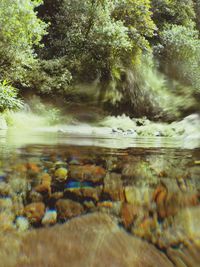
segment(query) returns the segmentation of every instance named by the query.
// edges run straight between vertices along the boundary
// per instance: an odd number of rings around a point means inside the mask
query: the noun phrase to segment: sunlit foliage
[[[18,109],[22,107],[22,101],[17,98],[17,90],[11,86],[8,82],[4,80],[3,82],[0,82],[0,112],[3,112],[7,110],[14,110]]]
[[[20,80],[20,76],[23,75],[24,68],[31,66],[35,57],[33,46],[38,45],[42,37],[45,32],[45,23],[38,19],[35,9],[43,1],[37,0],[14,0],[4,0],[0,2],[0,66],[0,77],[4,79],[6,77],[10,79]]]
[[[186,87],[187,94],[192,104],[194,99],[200,98],[200,72],[199,68],[200,62],[200,18],[200,0],[194,0],[53,0],[8,0],[0,1],[0,80],[10,80],[12,85],[24,90],[29,90],[42,95],[51,95],[55,98],[61,96],[63,100],[67,99],[72,89],[74,95],[79,94],[78,85],[97,83],[95,96],[101,105],[116,112],[126,112],[134,116],[144,116],[159,117],[166,106],[159,94],[166,94],[166,100],[178,95],[180,100]],[[150,72],[157,79],[165,82],[157,83],[149,76]],[[161,85],[158,89],[158,84],[165,84]],[[79,102],[81,97],[77,97]],[[183,108],[187,113],[187,108]]]

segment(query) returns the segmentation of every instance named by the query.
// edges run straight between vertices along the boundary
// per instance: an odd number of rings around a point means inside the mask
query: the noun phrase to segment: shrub
[[[6,81],[2,81],[4,82],[0,83],[0,112],[4,112],[6,110],[15,110],[20,108],[24,105],[23,104],[22,100],[18,99],[17,96],[17,89],[8,84]]]

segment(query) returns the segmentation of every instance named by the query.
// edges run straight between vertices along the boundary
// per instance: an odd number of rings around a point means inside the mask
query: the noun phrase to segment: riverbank
[[[71,115],[67,116],[61,120],[57,119],[55,124],[47,116],[39,116],[39,114],[20,112],[3,115],[0,118],[0,130],[5,133],[9,132],[13,133],[17,136],[24,136],[38,133],[38,134],[42,133],[57,134],[61,139],[65,137],[78,138],[85,138],[87,141],[92,140],[92,145],[94,145],[94,139],[108,139],[107,143],[111,142],[111,147],[128,147],[134,146],[133,141],[139,139],[141,143],[149,140],[153,140],[155,144],[154,146],[160,146],[161,141],[172,139],[178,141],[181,147],[192,149],[200,147],[200,118],[198,114],[192,114],[180,121],[169,123],[153,122],[145,118],[139,118],[132,119],[129,117],[124,115],[115,117],[116,116],[107,116],[96,122],[88,123],[79,121]]]

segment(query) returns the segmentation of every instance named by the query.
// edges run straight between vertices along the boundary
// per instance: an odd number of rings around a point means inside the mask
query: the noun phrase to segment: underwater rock
[[[7,183],[5,182],[0,182],[0,196],[2,197],[6,197],[11,196],[13,191],[12,190],[11,186]]]
[[[52,193],[50,197],[50,201],[56,201],[62,198],[63,198],[64,193],[62,192],[55,192],[53,193]]]
[[[47,225],[52,225],[56,224],[57,220],[57,211],[55,210],[47,210],[44,215],[43,219],[42,220],[42,225],[46,226]]]
[[[138,207],[135,206],[127,203],[123,203],[121,210],[121,216],[124,226],[127,228],[132,224],[134,220],[137,216],[138,212]]]
[[[33,190],[29,193],[28,198],[30,201],[31,202],[43,202],[43,197],[41,193],[40,195],[40,193]]]
[[[0,198],[0,211],[11,210],[12,208],[13,202],[12,204],[12,199],[7,197],[8,198]]]
[[[32,178],[37,176],[41,170],[40,168],[36,163],[32,162],[28,162],[26,165],[28,174],[31,178],[32,176]]]
[[[178,228],[178,229],[191,239],[195,239],[200,238],[200,229],[199,225],[200,219],[200,207],[198,206],[196,207],[194,207],[186,208],[180,211],[179,212],[174,218],[174,225],[179,227]]]
[[[17,194],[23,195],[25,197],[28,190],[29,190],[30,186],[29,181],[28,183],[27,179],[15,178],[9,180],[9,184],[11,187],[13,192]]]
[[[15,217],[13,213],[9,211],[2,211],[4,212],[0,212],[0,232],[9,231],[14,229],[14,219]]]
[[[90,266],[95,267],[104,267],[108,266],[119,267],[152,267],[173,267],[173,265],[163,253],[158,250],[152,245],[144,241],[130,235],[117,225],[113,217],[100,213],[94,213],[92,214],[78,217],[71,220],[67,223],[62,225],[57,225],[50,228],[45,228],[28,232],[24,237],[22,241],[18,262],[15,267],[42,267],[46,266],[51,267],[63,267],[67,266],[74,267]]]
[[[35,224],[36,222],[36,224],[41,222],[43,215],[44,217],[45,210],[45,206],[43,202],[39,202],[35,203],[32,203],[26,206],[25,205],[24,212],[25,216],[27,217],[30,222],[31,223]]]
[[[59,199],[56,203],[56,207],[58,214],[58,218],[63,221],[65,221],[71,218],[79,215],[83,213],[84,212],[84,208],[83,207],[80,203],[67,199]]]
[[[101,181],[105,176],[106,174],[106,170],[100,166],[93,165],[87,164],[88,165],[80,166],[72,165],[69,167],[70,177],[72,179],[78,179],[82,181],[86,180],[88,181],[95,182],[93,183]]]
[[[161,184],[159,185],[158,185],[153,194],[153,199],[157,205],[157,209],[159,217],[163,219],[163,218],[176,215],[179,211],[181,209],[185,207],[195,206],[199,204],[198,194],[196,192],[190,193],[182,193],[181,191],[177,192],[169,192],[167,187],[165,185]]]
[[[115,201],[115,202],[107,200],[107,201],[98,202],[97,204],[97,208],[95,210],[100,212],[105,213],[109,215],[116,216],[118,218],[120,218],[122,206],[123,203],[120,201]]]
[[[126,186],[125,189],[125,194],[126,202],[130,204],[139,205],[144,205],[149,206],[151,203],[152,193],[152,189],[148,187],[144,186],[140,187],[130,186]]]
[[[195,243],[191,241],[189,241],[181,248],[173,248],[175,249],[170,248],[167,250],[167,254],[168,258],[172,261],[175,267],[199,267],[200,265],[200,256],[199,258],[200,252],[200,245]]]
[[[86,207],[88,209],[94,209],[95,207],[95,203],[92,201],[84,201],[83,203],[84,207]]]
[[[109,208],[113,208],[113,202],[111,201],[101,201],[103,202],[98,202],[97,205],[98,207]]]
[[[47,173],[42,173],[40,177],[41,183],[34,188],[35,191],[42,194],[46,194],[50,195],[51,193],[51,184],[52,180],[51,176]]]
[[[12,199],[13,204],[12,209],[12,210],[16,217],[17,216],[22,216],[24,212],[24,207],[23,200],[21,196],[17,194],[15,194]]]
[[[155,213],[150,216],[149,217],[149,212],[146,210],[141,211],[141,209],[138,209],[138,213],[133,225],[131,229],[132,234],[149,241],[155,244],[157,240],[157,235],[160,236],[160,225],[158,221],[157,215]]]
[[[18,216],[20,217],[17,217],[15,222],[17,229],[21,232],[23,232],[29,229],[30,225],[28,219],[22,216]]]
[[[121,178],[121,174],[116,173],[112,172],[111,173],[107,173],[104,179],[104,187],[103,191],[106,195],[107,193],[113,201],[124,201],[125,199],[123,185]]]
[[[185,244],[189,241],[187,240],[192,240],[193,242],[197,242],[200,246],[200,231],[199,227],[200,215],[200,208],[198,205],[197,207],[193,207],[182,209],[173,217],[166,218],[163,224],[160,229],[160,235],[157,227],[156,231],[152,232],[152,239],[155,239],[155,244],[162,249],[167,249],[167,248],[176,246],[176,247],[181,244]]]
[[[96,187],[91,187],[81,188],[81,192],[83,197],[85,198],[89,198],[94,200],[97,201],[99,200],[102,190],[102,187],[100,186]]]
[[[55,172],[54,174],[56,181],[61,182],[63,182],[67,180],[68,176],[68,170],[66,168],[60,167],[62,168],[58,168]]]

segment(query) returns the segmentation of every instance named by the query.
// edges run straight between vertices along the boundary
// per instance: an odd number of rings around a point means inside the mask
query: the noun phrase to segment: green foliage
[[[193,86],[193,88],[199,90],[200,78],[200,71],[199,67],[200,59],[200,41],[198,37],[198,31],[184,26],[174,25],[163,31],[160,35],[161,39],[161,43],[163,46],[163,50],[162,59],[165,65],[165,71],[170,77],[178,80],[183,83]]]
[[[124,26],[121,20],[116,21],[111,17],[115,7],[114,1],[109,0],[105,1],[95,1],[64,0],[62,1],[58,1],[59,10],[54,16],[54,20],[50,28],[50,34],[46,41],[47,50],[43,52],[46,58],[55,58],[67,57],[69,68],[73,75],[84,76],[85,72],[88,80],[89,76],[93,79],[98,76],[99,72],[105,70],[109,70],[122,53],[131,50],[132,45],[128,35],[128,29]],[[89,71],[91,75],[87,75]]]
[[[49,35],[45,40],[46,48],[42,52],[44,58],[49,59],[65,57],[68,62],[68,68],[75,79],[91,81],[99,77],[103,81],[111,79],[112,74],[112,70],[122,63],[125,64],[132,64],[132,61],[136,62],[141,55],[141,51],[149,49],[149,44],[146,38],[148,36],[152,36],[155,26],[151,18],[150,5],[150,0],[145,0],[141,1],[131,0],[121,1],[123,0],[106,0],[100,1],[96,0],[90,1],[68,0],[56,1],[55,12],[53,12],[52,7],[49,0],[45,0],[44,7],[41,7],[40,13],[47,22],[50,21],[51,25],[49,29]]]
[[[192,25],[195,18],[194,2],[191,0],[151,0],[152,4],[153,18],[158,28],[162,30],[166,23],[186,26],[190,26]]]
[[[196,17],[196,23],[198,31],[200,31],[200,0],[195,0],[194,2],[194,6]]]
[[[139,49],[145,50],[149,49],[149,44],[146,38],[147,37],[152,37],[155,29],[155,25],[151,17],[152,16],[152,12],[150,10],[151,6],[150,4],[150,0],[143,0],[139,1],[135,0],[126,0],[124,1],[118,0],[113,14],[114,18],[118,20],[118,19],[124,22],[124,24],[128,29],[129,38],[131,39],[134,46],[134,49],[141,48]]]
[[[132,114],[136,116],[147,115],[157,117],[166,112],[179,114],[186,109],[181,103],[182,96],[188,99],[188,107],[191,111],[192,104],[196,107],[194,99],[200,96],[200,71],[199,67],[200,61],[200,24],[199,20],[200,8],[200,0],[53,0],[44,0],[44,4],[39,0],[5,0],[0,2],[0,80],[10,80],[15,87],[25,90],[31,90],[42,95],[49,95],[54,99],[59,97],[81,101],[87,101],[89,92],[86,88],[95,88],[94,99],[98,98],[99,102],[116,108],[117,112]],[[15,89],[10,90],[10,84],[1,84],[2,91],[5,99],[11,98],[1,109],[12,108],[12,97],[17,101]],[[170,112],[164,99],[159,97],[162,92],[169,103],[176,94],[175,106]],[[146,63],[144,57],[152,58]],[[49,25],[47,34],[47,23]],[[10,94],[11,90],[14,95]]]
[[[6,110],[15,110],[21,108],[23,104],[22,101],[17,98],[17,90],[13,87],[10,85],[4,80],[4,81],[0,83],[0,112],[4,112]]]
[[[0,2],[0,23],[1,27],[0,36],[0,67],[1,79],[8,78],[8,77],[12,80],[19,80],[25,73],[25,68],[33,64],[35,56],[33,46],[38,45],[42,37],[45,33],[45,23],[37,18],[37,13],[34,11],[37,6],[43,2],[39,0],[4,0]]]
[[[34,66],[28,70],[27,70],[25,79],[23,80],[22,84],[24,88],[32,88],[35,92],[43,94],[47,94],[62,95],[66,93],[69,89],[69,86],[72,78],[70,73],[67,68],[67,65],[65,60],[61,58],[62,59],[42,60],[35,62]]]

